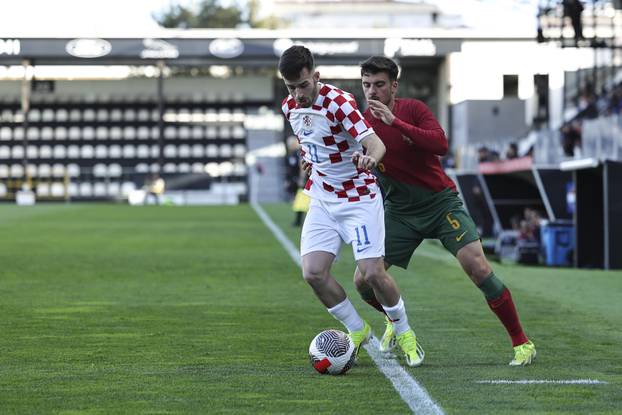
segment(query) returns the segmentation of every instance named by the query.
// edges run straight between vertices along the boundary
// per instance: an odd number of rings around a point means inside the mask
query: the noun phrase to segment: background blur
[[[603,268],[622,268],[622,258],[614,255],[622,246],[622,196],[613,192],[622,182],[622,138],[619,115],[622,106],[621,1],[475,1],[160,1],[44,1],[24,0],[4,4],[0,19],[0,200],[28,204],[50,201],[111,201],[134,204],[236,204],[251,201],[272,203],[291,200],[298,173],[287,164],[294,149],[285,146],[291,131],[280,113],[280,103],[287,93],[275,69],[281,52],[293,44],[306,44],[315,54],[322,80],[352,92],[363,109],[365,105],[360,86],[358,63],[374,53],[394,58],[401,67],[399,95],[422,99],[438,117],[450,141],[450,152],[441,161],[457,184],[470,214],[475,218],[488,250],[510,261]]]

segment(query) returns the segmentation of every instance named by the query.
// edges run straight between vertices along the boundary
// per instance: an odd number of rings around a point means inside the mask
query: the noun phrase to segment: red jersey
[[[376,133],[385,145],[387,150],[379,169],[381,173],[393,179],[404,183],[421,187],[436,192],[449,188],[455,191],[456,187],[452,180],[446,175],[441,165],[440,158],[448,152],[448,141],[442,128],[428,107],[422,102],[416,99],[396,98],[392,112],[396,117],[391,126],[387,125],[381,120],[374,117],[368,108],[364,113],[364,117],[371,125]]]

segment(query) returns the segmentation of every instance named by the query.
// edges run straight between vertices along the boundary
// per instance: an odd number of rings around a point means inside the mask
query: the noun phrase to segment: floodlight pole
[[[27,185],[29,190],[31,190],[31,178],[28,169],[28,158],[27,153],[28,139],[27,135],[28,127],[28,116],[30,108],[31,85],[30,72],[29,74],[30,61],[25,58],[22,62],[24,69],[24,75],[22,79],[21,92],[21,108],[23,119],[22,121],[23,133],[22,143],[23,147],[23,158],[22,162],[24,171],[23,175],[24,181]]]

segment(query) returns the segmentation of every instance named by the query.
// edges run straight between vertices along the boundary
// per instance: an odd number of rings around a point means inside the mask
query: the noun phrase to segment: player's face
[[[365,73],[362,77],[362,86],[364,94],[367,100],[374,100],[379,101],[389,107],[393,102],[397,88],[397,81],[391,82],[387,73],[380,72],[376,74]]]
[[[303,68],[299,75],[298,79],[284,79],[285,84],[289,92],[295,99],[298,105],[306,108],[311,107],[318,94],[318,90],[319,72],[315,71],[312,74],[307,68]]]

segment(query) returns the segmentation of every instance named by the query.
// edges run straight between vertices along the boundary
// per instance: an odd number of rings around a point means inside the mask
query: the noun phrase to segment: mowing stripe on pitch
[[[531,380],[527,379],[519,380],[504,380],[500,379],[498,380],[483,380],[477,381],[474,383],[483,384],[551,384],[574,385],[603,385],[608,384],[608,382],[590,379],[581,379],[559,380],[539,380],[535,379]]]
[[[365,347],[369,355],[380,370],[391,382],[393,386],[414,413],[421,414],[426,414],[443,415],[442,409],[434,402],[425,389],[414,380],[395,359],[385,357],[379,350],[379,343],[377,337],[373,336],[370,341]],[[301,266],[299,251],[280,229],[257,203],[252,201],[251,205],[261,219],[274,235],[297,265]]]

